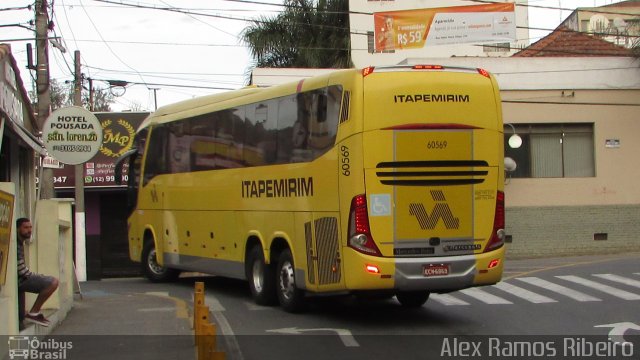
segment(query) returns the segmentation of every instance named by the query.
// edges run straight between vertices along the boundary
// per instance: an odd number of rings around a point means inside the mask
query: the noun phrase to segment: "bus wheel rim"
[[[254,289],[255,289],[257,293],[261,293],[263,288],[264,274],[264,269],[262,265],[259,261],[254,261],[252,268],[252,278]]]
[[[295,284],[293,267],[291,262],[287,262],[283,263],[280,273],[280,289],[282,294],[284,298],[289,299],[292,297],[295,290]]]
[[[156,274],[162,274],[164,270],[162,266],[158,264],[156,256],[156,250],[152,249],[149,253],[147,261],[148,266],[151,271]]]

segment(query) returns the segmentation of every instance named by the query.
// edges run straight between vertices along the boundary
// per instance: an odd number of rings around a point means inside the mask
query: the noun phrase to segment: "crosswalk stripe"
[[[568,288],[545,280],[535,277],[524,277],[515,279],[549,290],[581,302],[596,301],[601,301],[601,299]]]
[[[558,302],[551,298],[541,295],[520,287],[504,282],[500,282],[492,286],[515,296],[526,300],[532,303],[547,303]]]
[[[500,297],[496,296],[477,288],[467,288],[469,289],[460,290],[460,292],[466,295],[474,298],[487,304],[513,304],[509,301]]]
[[[469,303],[459,299],[451,295],[447,294],[431,294],[430,299],[435,300],[435,301],[447,306],[458,305],[470,305]]]
[[[610,286],[586,279],[576,276],[570,275],[565,276],[555,276],[558,278],[579,284],[601,291],[609,294],[616,297],[626,300],[640,300],[640,295],[619,289]]]
[[[613,274],[594,274],[593,276],[612,281],[620,283],[631,286],[640,288],[640,281],[628,278]]]

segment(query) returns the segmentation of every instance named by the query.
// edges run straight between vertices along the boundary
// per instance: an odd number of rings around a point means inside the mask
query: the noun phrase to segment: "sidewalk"
[[[51,335],[47,337],[48,341],[72,345],[66,351],[66,359],[90,359],[94,360],[107,359],[195,359],[194,339],[189,314],[192,304],[164,293],[157,292],[160,287],[141,278],[113,279],[98,281],[81,282],[82,297],[76,293],[73,309],[62,322],[52,330]]]

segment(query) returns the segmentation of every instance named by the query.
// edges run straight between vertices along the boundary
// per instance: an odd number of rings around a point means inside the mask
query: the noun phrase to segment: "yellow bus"
[[[494,284],[501,279],[504,253],[504,177],[503,126],[498,86],[493,76],[482,69],[419,65],[341,70],[287,84],[264,88],[250,88],[189,100],[161,108],[147,118],[138,129],[136,149],[127,155],[130,216],[128,220],[131,259],[142,263],[143,271],[151,281],[165,281],[176,277],[180,271],[193,271],[247,280],[254,299],[258,304],[280,304],[286,311],[300,311],[307,296],[320,294],[395,295],[400,304],[409,307],[421,307],[432,293],[444,293],[475,286]]]

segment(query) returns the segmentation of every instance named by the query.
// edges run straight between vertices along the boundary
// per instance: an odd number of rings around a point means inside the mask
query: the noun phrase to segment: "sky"
[[[282,9],[282,0],[260,0],[243,2],[239,0],[46,0],[53,6],[54,31],[49,33],[50,37],[56,37],[65,49],[64,53],[56,48],[49,48],[50,76],[60,83],[73,80],[73,66],[74,51],[79,50],[81,55],[82,71],[86,79],[91,77],[94,88],[107,88],[109,80],[127,81],[129,86],[112,88],[115,102],[111,107],[113,111],[141,110],[152,111],[157,107],[198,96],[236,89],[245,85],[251,62],[250,54],[240,40],[240,34],[250,20],[261,15],[274,16]],[[25,68],[27,63],[26,42],[32,42],[35,51],[34,32],[18,25],[29,27],[29,21],[34,20],[34,11],[24,8],[35,0],[0,0],[0,43],[9,43],[19,66],[24,84],[28,91],[33,90],[32,79],[35,74]],[[529,27],[553,30],[572,10],[545,9],[529,7]],[[529,5],[569,9],[604,5],[618,2],[618,0],[529,0]],[[530,30],[531,44],[549,31]],[[203,15],[186,14],[179,9]],[[157,8],[172,9],[173,11],[161,10]]]

